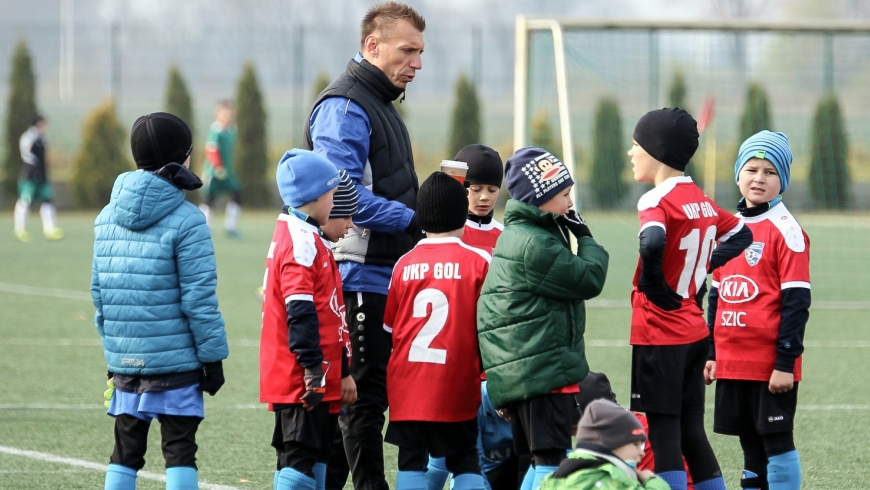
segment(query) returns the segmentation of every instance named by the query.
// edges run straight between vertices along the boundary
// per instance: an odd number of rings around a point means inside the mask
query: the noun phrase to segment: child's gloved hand
[[[200,375],[200,389],[213,397],[224,384],[225,380],[222,368],[222,361],[216,361],[218,362],[204,363]]]
[[[592,237],[590,230],[581,216],[572,209],[565,215],[560,216],[556,219],[560,224],[566,227],[576,238],[587,237]]]
[[[326,392],[326,380],[325,375],[321,366],[304,369],[304,381],[306,392],[302,397],[303,406],[310,411],[321,402]]]
[[[107,385],[108,389],[104,393],[104,407],[108,410],[112,398],[115,390],[114,385],[113,377],[109,377],[107,381]]]
[[[227,178],[227,173],[224,167],[223,166],[219,166],[214,168],[214,177],[219,180],[223,180]]]
[[[682,304],[682,297],[672,289],[671,289],[662,276],[657,280],[654,278],[649,278],[642,274],[639,279],[638,284],[638,289],[645,294],[652,303],[661,309],[667,311],[673,311],[679,309]]]

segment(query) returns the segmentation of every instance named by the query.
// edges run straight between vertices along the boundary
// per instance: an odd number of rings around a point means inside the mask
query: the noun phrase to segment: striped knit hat
[[[735,166],[735,182],[739,181],[739,174],[744,165],[752,158],[760,158],[770,161],[778,173],[781,183],[780,195],[785,192],[790,180],[790,168],[793,158],[788,139],[784,133],[762,130],[749,138],[741,144]]]
[[[340,180],[333,198],[333,207],[328,218],[339,218],[350,217],[356,214],[358,210],[358,201],[359,199],[357,190],[348,173],[344,170],[339,171]]]

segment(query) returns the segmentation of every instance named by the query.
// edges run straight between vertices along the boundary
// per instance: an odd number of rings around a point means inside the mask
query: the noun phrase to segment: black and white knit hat
[[[340,180],[333,198],[333,207],[328,218],[338,218],[351,217],[357,213],[359,197],[355,186],[348,173],[344,170],[339,171]]]

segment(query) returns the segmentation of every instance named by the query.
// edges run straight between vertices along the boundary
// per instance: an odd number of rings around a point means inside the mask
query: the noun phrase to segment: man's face
[[[397,88],[404,89],[414,78],[417,70],[422,69],[421,55],[424,49],[424,40],[423,33],[418,30],[407,20],[397,20],[394,25],[383,32],[377,32],[367,37],[364,44],[364,57],[373,65],[380,69]]]

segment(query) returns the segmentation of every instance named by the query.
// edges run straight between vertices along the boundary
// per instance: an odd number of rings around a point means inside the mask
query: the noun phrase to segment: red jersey
[[[289,332],[286,305],[289,301],[313,301],[317,312],[319,345],[323,355],[323,369],[326,379],[326,392],[323,402],[340,400],[340,388],[343,339],[345,329],[345,312],[340,275],[328,243],[320,236],[318,228],[294,216],[283,214],[279,216],[267,257],[266,265],[260,351],[260,402],[272,404],[302,404],[301,397],[305,392],[303,367],[297,363],[296,356],[289,348]]]
[[[466,223],[462,241],[469,245],[483,250],[490,254],[494,252],[497,240],[503,230],[503,224],[494,219],[487,224],[481,224],[471,220],[467,220]]]
[[[744,258],[735,258],[713,273],[712,286],[718,288],[718,306],[714,329],[714,338],[716,349],[716,377],[722,379],[768,381],[774,369],[776,358],[782,306],[782,291],[789,288],[810,288],[809,262],[810,246],[809,238],[784,204],[780,203],[762,215],[743,218],[753,233],[753,243],[744,253]],[[794,381],[801,381],[801,356],[794,364]]]
[[[702,193],[689,176],[669,178],[642,196],[637,204],[642,231],[648,227],[659,226],[666,231],[666,243],[661,267],[667,284],[683,298],[681,307],[673,311],[662,310],[649,301],[637,288],[642,265],[639,259],[631,295],[632,311],[630,344],[635,345],[681,345],[696,342],[710,335],[701,310],[695,302],[695,295],[706,277],[710,259],[715,243],[727,240],[744,226],[740,219],[724,211]]]
[[[393,349],[387,370],[387,386],[390,421],[460,422],[475,418],[481,401],[479,355],[476,320],[477,301],[492,257],[483,251],[463,243],[459,238],[446,237],[421,240],[412,251],[400,258],[393,271],[384,317],[384,328],[392,333]]]

